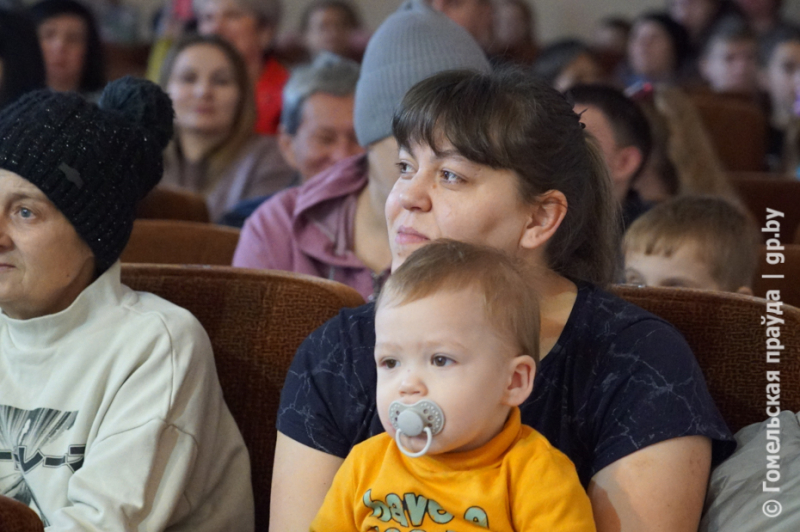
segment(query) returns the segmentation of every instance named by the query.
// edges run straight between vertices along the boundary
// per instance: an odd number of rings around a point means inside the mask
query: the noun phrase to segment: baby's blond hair
[[[485,314],[489,322],[501,332],[519,345],[521,355],[530,355],[538,364],[539,356],[539,334],[540,330],[538,296],[531,286],[523,264],[496,249],[445,239],[435,241],[412,253],[398,269],[392,273],[383,289],[376,306],[378,310],[389,298],[395,305],[409,303],[445,290],[453,291],[474,288],[482,295]]]

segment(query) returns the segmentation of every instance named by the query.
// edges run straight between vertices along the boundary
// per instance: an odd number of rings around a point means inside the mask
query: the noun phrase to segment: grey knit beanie
[[[423,0],[407,0],[396,12],[389,16],[370,39],[364,56],[355,96],[354,123],[356,134],[360,145],[365,147],[392,135],[391,123],[394,113],[406,92],[418,82],[442,71],[461,69],[473,70],[482,73],[490,73],[491,67],[483,51],[469,33],[445,16],[434,10]]]

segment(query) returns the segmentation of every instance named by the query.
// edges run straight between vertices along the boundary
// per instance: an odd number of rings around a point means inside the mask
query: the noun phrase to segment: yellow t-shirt
[[[519,408],[514,408],[502,431],[483,447],[471,451],[410,458],[402,454],[392,438],[385,432],[354,447],[337,474],[320,511],[311,525],[312,532],[368,531],[373,532],[432,532],[493,530],[498,531],[582,531],[595,531],[591,506],[571,461],[531,427],[521,425]]]

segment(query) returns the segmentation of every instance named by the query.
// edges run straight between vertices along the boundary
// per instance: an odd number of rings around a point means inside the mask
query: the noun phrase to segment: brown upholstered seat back
[[[43,524],[35,512],[26,505],[0,494],[0,531],[5,532],[43,532],[44,528]]]
[[[239,238],[239,229],[205,223],[174,220],[136,220],[128,243],[121,256],[122,262],[165,264],[200,264],[226,266],[231,265],[233,257]]]
[[[735,97],[712,93],[695,94],[690,96],[700,116],[718,155],[725,169],[731,171],[759,171],[764,170],[767,127],[766,117],[756,104]]]
[[[783,310],[780,343],[785,346],[779,364],[768,364],[766,356],[766,327],[761,320],[766,314],[766,301],[758,298],[727,293],[682,289],[660,288],[638,288],[627,286],[614,286],[613,293],[669,321],[683,334],[696,356],[708,384],[708,388],[730,429],[736,431],[749,424],[767,419],[766,370],[780,370],[780,410],[800,411],[800,309],[784,305]]]
[[[781,223],[781,234],[779,239],[783,242],[792,242],[794,236],[800,225],[800,181],[788,179],[778,174],[741,173],[731,175],[731,182],[741,199],[759,223],[759,228],[765,227],[767,208],[782,212],[785,217],[776,219]],[[773,234],[763,233],[764,239],[773,238]]]
[[[800,244],[783,244],[783,250],[778,252],[783,254],[785,262],[781,264],[769,265],[766,260],[767,247],[762,247],[758,270],[753,282],[753,294],[758,297],[765,297],[768,290],[780,290],[783,301],[800,309]],[[763,278],[762,275],[783,275],[784,279],[776,278]]]
[[[309,333],[338,313],[341,308],[358,306],[364,301],[355,290],[335,282],[287,272],[249,270],[229,267],[164,266],[124,264],[122,271],[122,282],[135,290],[151,292],[191,311],[207,330],[213,346],[216,364],[225,399],[241,431],[250,452],[256,508],[256,532],[268,529],[271,478],[276,432],[275,425],[280,393],[287,370],[296,350]]]
[[[210,217],[205,198],[201,195],[187,191],[163,187],[156,187],[140,202],[137,208],[137,218],[150,219],[161,219],[182,220],[200,222],[210,222]]]

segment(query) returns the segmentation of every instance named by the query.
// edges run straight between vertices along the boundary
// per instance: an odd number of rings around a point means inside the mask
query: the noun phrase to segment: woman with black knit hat
[[[173,112],[168,97],[154,84],[127,78],[108,85],[97,106],[76,95],[39,91],[26,95],[0,113],[0,426],[0,493],[28,504],[37,511],[49,531],[74,530],[228,531],[253,530],[253,506],[248,455],[235,423],[222,398],[209,339],[192,314],[152,294],[134,292],[120,283],[119,256],[131,233],[136,203],[158,182],[162,173],[161,153],[172,135]]]

